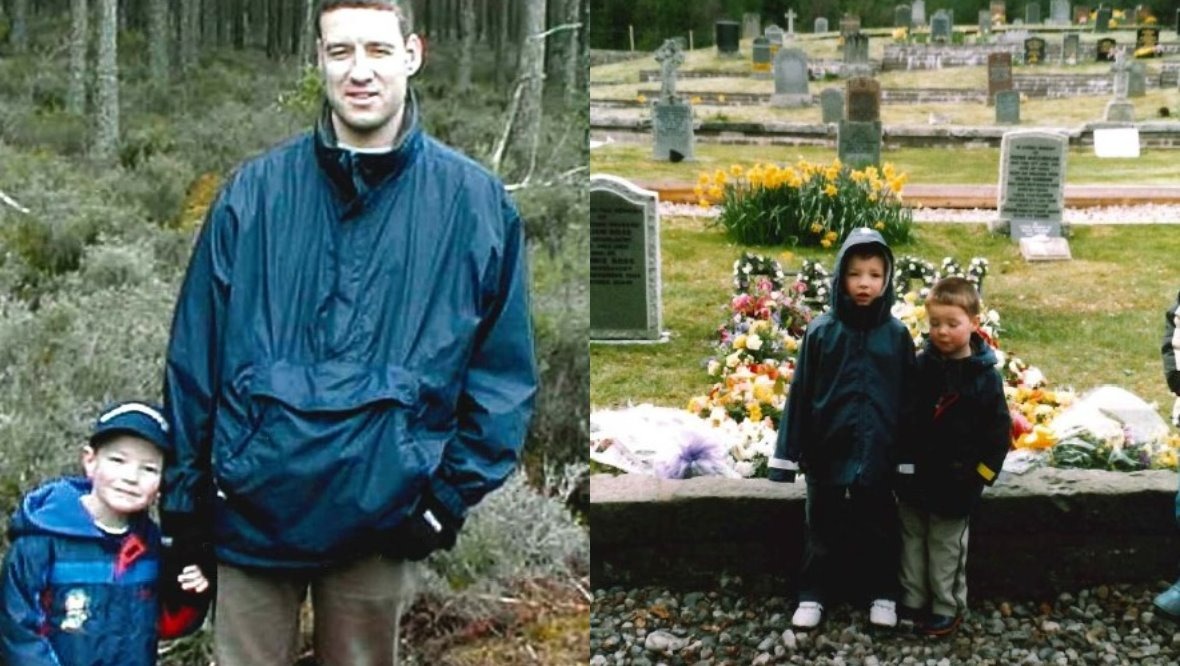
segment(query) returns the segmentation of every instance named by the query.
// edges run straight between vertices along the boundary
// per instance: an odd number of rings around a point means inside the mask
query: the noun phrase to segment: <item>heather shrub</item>
[[[141,209],[149,222],[159,226],[170,226],[177,218],[185,199],[187,188],[196,175],[189,163],[176,156],[167,154],[152,154],[140,163],[137,168],[120,172],[112,185],[125,201]]]

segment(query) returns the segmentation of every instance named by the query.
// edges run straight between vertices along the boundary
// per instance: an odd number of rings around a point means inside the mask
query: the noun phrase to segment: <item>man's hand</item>
[[[383,553],[389,557],[414,561],[422,560],[438,549],[449,550],[453,547],[464,521],[454,516],[426,490],[420,499],[414,511],[400,524],[389,533]]]

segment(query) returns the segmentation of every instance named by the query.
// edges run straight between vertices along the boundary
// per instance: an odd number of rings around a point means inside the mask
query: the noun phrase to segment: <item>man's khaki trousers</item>
[[[314,622],[314,648],[318,663],[324,666],[398,666],[399,618],[413,601],[419,563],[385,559],[374,556],[338,568],[310,571],[247,569],[219,564],[214,621],[214,645],[217,666],[290,666],[298,656],[300,607],[310,587]]]

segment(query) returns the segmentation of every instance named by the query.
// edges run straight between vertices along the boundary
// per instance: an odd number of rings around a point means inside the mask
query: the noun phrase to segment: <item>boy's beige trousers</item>
[[[901,583],[903,592],[901,601],[904,606],[916,609],[923,609],[929,606],[932,613],[951,617],[961,615],[967,610],[966,562],[968,546],[968,517],[946,518],[916,508],[903,501],[899,503],[899,514],[902,534]]]

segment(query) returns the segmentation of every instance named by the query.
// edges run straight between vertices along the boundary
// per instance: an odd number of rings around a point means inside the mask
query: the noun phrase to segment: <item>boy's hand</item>
[[[204,593],[209,587],[209,581],[204,575],[199,567],[195,565],[187,565],[176,578],[182,590],[198,594]]]

